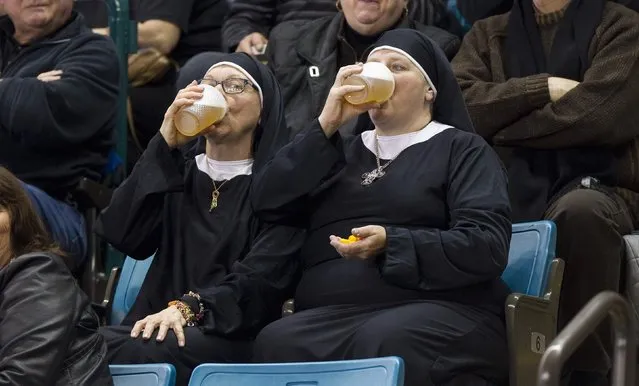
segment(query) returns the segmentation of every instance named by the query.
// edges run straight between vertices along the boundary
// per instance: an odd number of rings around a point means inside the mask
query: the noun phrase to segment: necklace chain
[[[212,180],[214,189],[212,190],[211,197],[211,202],[209,210],[209,212],[212,212],[218,205],[218,199],[220,195],[220,191],[219,190],[230,180],[225,180],[221,183],[219,187],[217,187],[217,186],[214,180]]]
[[[394,161],[395,157],[389,160],[386,164],[382,165],[379,154],[380,150],[378,135],[374,132],[375,149],[375,153],[377,168],[373,170],[362,175],[362,185],[367,186],[371,184],[378,179],[385,175],[385,169]]]

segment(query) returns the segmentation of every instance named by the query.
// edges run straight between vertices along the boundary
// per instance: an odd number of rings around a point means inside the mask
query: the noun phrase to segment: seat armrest
[[[81,207],[85,209],[90,208],[96,208],[99,210],[106,208],[110,202],[112,194],[112,190],[101,184],[87,178],[82,178],[73,191],[73,197]]]
[[[506,322],[510,361],[510,386],[536,386],[538,366],[546,348],[557,335],[558,305],[561,285],[563,278],[564,262],[559,259],[554,259],[551,265],[547,290],[543,298],[514,293],[509,296],[506,303]]]
[[[104,298],[100,304],[94,303],[92,304],[93,310],[97,313],[102,325],[108,325],[109,323],[111,308],[118,280],[121,272],[119,267],[113,267],[110,273],[105,289]]]
[[[624,236],[624,240],[626,249],[625,258],[625,288],[623,288],[623,292],[630,304],[633,315],[639,326],[639,234],[635,232],[633,234]],[[639,347],[639,327],[637,333],[637,337],[638,349]]]

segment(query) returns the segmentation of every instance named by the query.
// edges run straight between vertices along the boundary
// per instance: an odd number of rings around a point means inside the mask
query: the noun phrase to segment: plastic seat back
[[[502,276],[503,279],[513,292],[538,297],[543,297],[546,290],[551,264],[555,257],[556,235],[556,225],[550,221],[540,221],[527,223],[513,224],[508,265]]]
[[[369,359],[329,362],[291,363],[261,364],[206,364],[198,366],[191,375],[189,386],[403,386],[404,380],[404,367],[403,360],[398,357],[385,357]]]
[[[176,371],[173,365],[169,364],[147,364],[143,365],[110,365],[109,368],[114,382],[114,386],[174,386],[176,381]]]
[[[119,325],[127,314],[135,301],[150,266],[153,260],[153,256],[143,260],[136,260],[130,257],[126,258],[122,268],[116,289],[111,310],[110,325]]]

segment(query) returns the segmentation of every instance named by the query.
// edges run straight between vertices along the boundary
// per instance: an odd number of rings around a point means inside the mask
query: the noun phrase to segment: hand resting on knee
[[[150,315],[141,320],[137,321],[133,327],[131,334],[131,338],[137,338],[142,330],[143,332],[142,339],[149,340],[155,329],[160,328],[156,338],[157,342],[163,342],[167,334],[169,329],[173,330],[177,338],[178,344],[181,348],[185,346],[185,338],[183,329],[186,324],[186,320],[176,306],[169,306],[169,307],[155,314]]]

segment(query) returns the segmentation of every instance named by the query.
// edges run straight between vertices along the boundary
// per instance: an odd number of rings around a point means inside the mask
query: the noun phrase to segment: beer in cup
[[[193,103],[191,106],[187,106],[179,111],[174,118],[174,123],[178,131],[185,136],[190,137],[195,136],[205,129],[222,120],[227,112],[228,107],[225,98],[218,89],[210,85],[204,84],[199,85],[204,89],[202,98]]]
[[[348,77],[344,81],[344,85],[362,85],[366,87],[362,90],[346,94],[344,99],[351,104],[358,105],[368,103],[381,103],[387,101],[393,93],[395,85],[393,74],[384,64],[377,62],[369,62],[364,64],[361,72]]]

